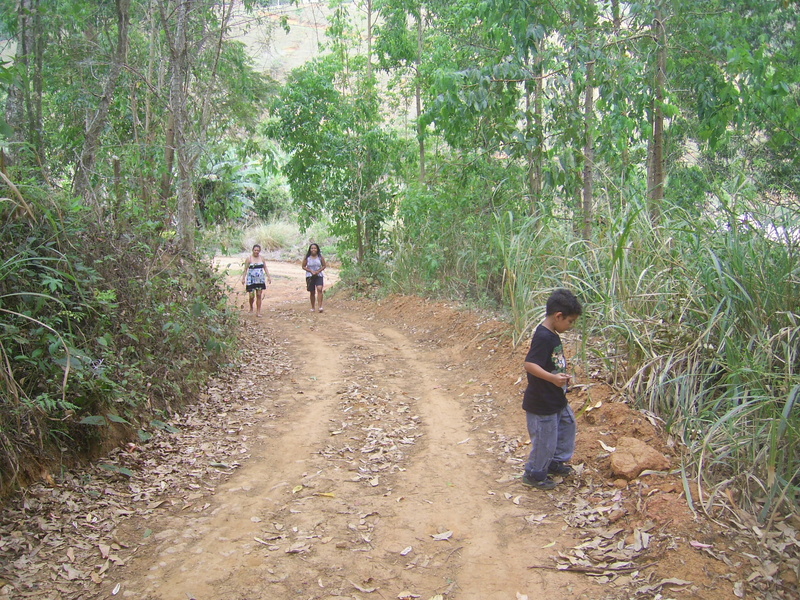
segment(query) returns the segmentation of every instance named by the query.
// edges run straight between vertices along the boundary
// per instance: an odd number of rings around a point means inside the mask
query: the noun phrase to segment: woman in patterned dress
[[[265,260],[260,256],[261,246],[257,244],[253,246],[251,255],[247,257],[244,263],[244,271],[242,277],[242,284],[246,285],[246,290],[249,295],[249,312],[253,313],[254,301],[256,308],[256,316],[261,317],[262,295],[266,287],[267,280],[271,285],[271,278]]]

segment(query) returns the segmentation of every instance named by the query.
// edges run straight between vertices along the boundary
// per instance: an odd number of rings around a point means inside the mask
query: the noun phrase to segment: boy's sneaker
[[[560,476],[565,477],[572,475],[574,473],[574,469],[570,466],[563,463],[559,461],[551,461],[548,467],[548,473],[551,474]]]
[[[538,489],[545,490],[550,490],[556,487],[556,483],[551,479],[547,477],[543,480],[538,480],[531,478],[526,474],[522,476],[521,480],[524,485]]]

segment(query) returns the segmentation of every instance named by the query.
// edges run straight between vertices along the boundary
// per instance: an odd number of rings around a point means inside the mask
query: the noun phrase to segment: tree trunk
[[[373,0],[366,0],[367,20],[367,53],[366,57],[367,63],[366,65],[367,69],[367,77],[370,82],[373,76],[372,53],[373,18]]]
[[[163,87],[163,83],[160,69],[158,79],[155,78],[159,33],[159,20],[154,0],[148,0],[147,11],[147,29],[149,33],[149,44],[146,77],[146,86],[143,93],[144,101],[144,110],[141,137],[144,142],[144,147],[151,147],[154,141],[152,109],[152,99]],[[151,215],[153,208],[153,199],[158,192],[158,185],[155,172],[142,170],[140,172],[141,198],[146,214]],[[141,147],[137,141],[137,147]],[[148,162],[143,160],[144,165]]]
[[[83,198],[90,204],[97,206],[98,202],[91,184],[91,176],[95,163],[102,133],[106,126],[110,105],[127,55],[130,0],[116,0],[116,4],[118,25],[117,46],[103,90],[98,107],[90,121],[86,131],[84,143],[76,168],[73,185],[73,189],[76,195]]]
[[[223,3],[220,13],[220,26],[215,49],[215,56],[213,64],[211,67],[209,81],[213,83],[217,76],[224,43],[227,35],[236,2],[235,0],[230,0],[228,4]],[[210,95],[203,95],[201,114],[202,115],[199,130],[204,132],[207,131],[210,120],[211,103],[209,101]]]
[[[426,179],[425,146],[424,132],[421,120],[422,111],[421,84],[421,66],[423,50],[423,8],[420,6],[420,12],[417,18],[417,54],[415,60],[415,95],[417,126],[417,134],[419,149],[419,182],[424,183]]]
[[[654,95],[652,113],[653,120],[650,159],[648,163],[648,208],[651,220],[655,223],[659,220],[664,193],[665,174],[664,165],[664,117],[662,108],[666,81],[666,34],[664,26],[661,5],[657,6],[653,29],[653,34],[657,44],[656,59],[656,66],[654,80]]]
[[[192,253],[194,248],[195,219],[193,182],[194,159],[187,143],[187,89],[189,74],[189,65],[187,32],[191,0],[179,0],[176,12],[176,23],[170,99],[170,107],[174,122],[174,137],[177,162],[177,237],[180,248],[186,253]]]
[[[6,116],[6,121],[13,130],[13,132],[8,149],[7,162],[12,166],[19,159],[15,150],[25,139],[25,125],[27,121],[25,107],[25,87],[21,85],[17,86],[12,85],[7,87]],[[32,12],[32,0],[20,0],[18,8],[18,33],[16,53],[14,61],[23,75],[27,72],[28,60],[26,49],[32,45],[32,40],[27,39],[32,32],[32,28],[27,25]]]
[[[17,11],[17,47],[14,62],[18,69],[20,84],[9,86],[6,107],[6,121],[14,129],[8,151],[7,160],[10,165],[28,166],[41,169],[41,175],[46,181],[46,176],[42,159],[42,111],[41,104],[42,82],[42,52],[44,45],[39,0],[19,0]],[[32,154],[25,155],[20,149],[29,149]]]
[[[611,0],[612,19],[614,32],[619,34],[621,27],[621,18],[620,13],[619,0]]]
[[[175,115],[171,111],[168,116],[168,120],[165,134],[164,163],[164,168],[161,181],[161,192],[160,192],[162,203],[166,203],[171,195],[172,189],[172,174],[174,165],[175,145]]]
[[[160,5],[161,18],[169,45],[171,65],[169,108],[170,114],[172,143],[167,142],[166,154],[171,160],[173,151],[177,169],[177,244],[184,253],[194,252],[195,217],[194,204],[193,173],[197,154],[191,150],[187,141],[187,109],[188,93],[187,89],[190,73],[188,36],[189,16],[192,9],[192,0],[177,0],[171,15],[174,20],[174,28],[170,24],[168,2],[162,1]],[[167,170],[164,177],[170,176]],[[164,189],[162,180],[162,194]]]
[[[542,163],[544,138],[543,131],[543,96],[544,92],[542,59],[541,50],[541,42],[536,42],[536,54],[534,58],[534,82],[532,103],[533,107],[533,129],[537,142],[535,147],[530,150],[528,180],[531,215],[537,215],[542,192],[543,167]],[[526,87],[526,104],[531,101]]]
[[[593,83],[595,64],[593,60],[586,63],[586,86],[584,102],[584,145],[583,158],[584,162],[583,175],[583,238],[589,241],[592,231],[593,209],[593,179],[594,157],[593,134],[594,99],[594,88]]]
[[[44,179],[47,181],[47,170],[44,158],[44,143],[42,109],[43,85],[43,57],[46,40],[41,18],[42,14],[39,8],[39,0],[34,0],[33,26],[34,30],[32,37],[34,43],[33,48],[33,57],[34,65],[32,77],[33,91],[29,112],[31,120],[30,129],[31,133],[29,138],[33,145],[36,158]]]

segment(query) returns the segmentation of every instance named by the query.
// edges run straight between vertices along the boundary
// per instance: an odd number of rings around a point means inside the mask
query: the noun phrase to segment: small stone
[[[626,515],[626,511],[622,510],[623,509],[619,509],[611,512],[608,517],[609,521],[613,523],[621,519]]]

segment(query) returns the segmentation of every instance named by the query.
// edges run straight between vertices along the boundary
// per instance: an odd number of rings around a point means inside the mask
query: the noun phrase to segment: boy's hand
[[[563,387],[567,386],[571,379],[571,375],[564,373],[553,373],[555,379],[556,380],[552,382],[559,387]]]

